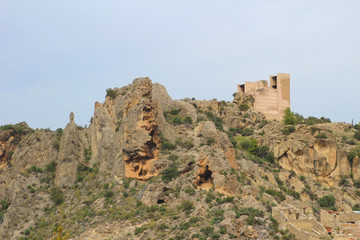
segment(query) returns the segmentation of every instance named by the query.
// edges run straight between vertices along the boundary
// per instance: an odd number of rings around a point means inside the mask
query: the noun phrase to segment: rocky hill
[[[165,88],[147,78],[137,78],[128,86],[108,90],[104,103],[95,103],[94,115],[88,128],[77,126],[72,112],[67,127],[54,131],[43,129],[32,130],[26,123],[0,126],[0,239],[205,239],[355,239],[360,236],[360,230],[354,226],[360,219],[352,210],[360,210],[360,126],[343,123],[330,123],[327,119],[305,118],[288,111],[284,122],[266,120],[262,114],[255,112],[244,102],[236,98],[234,102],[197,100],[193,99],[173,100],[167,93]]]

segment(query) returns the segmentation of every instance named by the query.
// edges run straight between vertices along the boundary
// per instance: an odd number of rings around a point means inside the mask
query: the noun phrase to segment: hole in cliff
[[[157,202],[157,204],[161,204],[166,203],[164,199],[158,199]]]
[[[209,168],[207,164],[206,169],[203,175],[204,181],[206,182],[211,179],[212,179],[212,172],[213,171],[209,170]]]
[[[199,177],[197,181],[197,185],[199,186],[210,187],[213,185],[212,171],[210,170],[208,165],[206,165],[205,170],[206,171],[204,171],[198,175]]]

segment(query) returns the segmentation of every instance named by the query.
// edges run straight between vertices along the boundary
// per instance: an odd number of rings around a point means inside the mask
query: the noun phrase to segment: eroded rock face
[[[106,164],[101,162],[100,170],[110,172],[114,175],[146,180],[157,174],[157,170],[154,164],[158,156],[161,142],[158,120],[159,111],[158,100],[153,101],[153,86],[150,78],[139,78],[134,80],[132,84],[119,89],[115,89],[117,95],[115,99],[107,97],[104,104],[97,103],[94,117],[91,128],[92,130],[92,147],[94,155],[92,161],[95,162],[101,159],[109,159]],[[158,99],[167,98],[166,94],[162,94]]]
[[[298,126],[295,132],[289,136],[285,136],[281,134],[270,133],[265,136],[260,138],[260,142],[270,146],[273,150],[275,156],[278,160],[280,166],[287,170],[293,170],[297,175],[312,176],[331,183],[331,179],[338,181],[343,176],[349,176],[352,170],[352,167],[347,159],[346,152],[339,148],[336,140],[332,133],[328,132],[325,133],[327,137],[318,139],[314,137],[319,133],[320,129],[315,133],[310,132],[310,127]],[[267,130],[273,132],[276,128],[280,128],[280,124],[278,127],[275,123],[271,126],[267,126]]]
[[[77,131],[77,126],[74,121],[74,115],[72,112],[70,115],[70,123],[66,126],[60,139],[60,146],[57,163],[57,168],[55,180],[55,185],[62,187],[70,187],[75,183],[77,174],[77,167],[79,163],[84,161],[83,145],[81,142],[78,130]]]
[[[25,136],[31,132],[31,130],[25,122],[24,122],[17,124],[5,130],[0,130],[0,168],[8,163],[11,159],[17,147],[20,142]]]

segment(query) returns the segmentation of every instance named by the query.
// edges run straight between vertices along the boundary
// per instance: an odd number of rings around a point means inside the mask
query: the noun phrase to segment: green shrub
[[[299,192],[297,192],[294,190],[290,189],[286,189],[285,192],[289,195],[295,198],[296,199],[300,199],[300,195],[301,196]]]
[[[138,228],[137,226],[135,229],[134,234],[137,235],[144,232],[146,229],[147,231],[147,226],[142,226]]]
[[[172,115],[177,115],[181,112],[182,108],[177,108],[179,109],[173,109],[168,112]]]
[[[258,146],[256,139],[250,139],[252,140],[242,137],[238,137],[236,138],[238,142],[238,143],[241,148],[242,149],[248,152],[253,155],[263,159],[268,162],[273,163],[274,163],[275,158],[273,152],[270,152],[268,147],[266,146]]]
[[[286,128],[281,130],[281,132],[285,135],[289,135],[291,133],[295,132],[295,126],[290,126],[286,127]]]
[[[53,143],[53,147],[57,150],[59,150],[60,146],[60,144],[59,140],[55,140]]]
[[[352,166],[353,160],[356,156],[359,156],[360,158],[360,146],[358,146],[352,149],[351,150],[348,154],[347,152],[347,157],[349,161],[351,166]]]
[[[298,123],[298,119],[296,118],[295,113],[290,110],[290,108],[286,108],[284,112],[283,119],[283,123],[286,125],[294,125]]]
[[[209,146],[210,146],[215,143],[215,139],[213,138],[209,138],[211,139],[207,139],[207,143],[205,143]]]
[[[179,125],[183,123],[182,119],[179,117],[174,117],[172,121],[173,124],[175,125]]]
[[[355,204],[352,208],[353,211],[360,211],[360,204]]]
[[[360,141],[360,131],[356,131],[354,134],[354,138],[359,141]]]
[[[300,181],[304,182],[305,180],[305,176],[302,175],[299,177]]]
[[[61,189],[57,187],[53,187],[51,190],[50,195],[51,200],[53,201],[55,205],[61,205],[64,201],[64,195]]]
[[[346,176],[342,176],[339,183],[340,186],[348,187],[351,186],[349,181],[348,180]]]
[[[161,143],[161,149],[166,150],[172,150],[176,149],[176,145],[173,144],[161,134],[160,133]]]
[[[354,185],[356,188],[360,188],[360,181],[354,181]]]
[[[214,227],[210,226],[206,226],[208,227],[202,227],[200,231],[206,236],[207,236],[211,235],[214,231]]]
[[[196,192],[194,188],[190,187],[184,190],[186,191],[183,191],[191,196],[195,195]]]
[[[202,220],[202,218],[200,217],[192,217],[189,221],[190,224],[194,224]]]
[[[158,225],[157,230],[162,231],[163,231],[169,228],[165,223],[160,223],[162,224]]]
[[[246,215],[248,216],[247,223],[249,225],[260,224],[262,223],[256,220],[255,221],[255,217],[263,217],[264,215],[263,211],[261,211],[257,209],[251,207],[249,208],[245,208],[238,210],[239,209],[234,209],[236,213],[236,216],[237,218],[242,215]]]
[[[115,131],[118,132],[120,128],[120,126],[122,122],[121,120],[120,120],[116,122],[116,126]]]
[[[49,172],[55,172],[56,171],[57,163],[55,161],[51,161],[47,166],[46,164],[46,171]]]
[[[326,133],[322,132],[320,133],[316,136],[314,137],[317,139],[326,139],[327,137]]]
[[[232,203],[234,199],[234,197],[232,196],[228,196],[224,198],[216,198],[216,202],[220,204],[227,203]]]
[[[29,173],[34,173],[32,172],[37,173],[43,173],[43,169],[42,168],[38,168],[35,166],[33,166],[27,169],[28,174]]]
[[[105,199],[109,199],[113,197],[114,196],[114,192],[111,190],[106,190],[104,194]]]
[[[223,209],[217,208],[219,209],[215,209],[211,211],[209,215],[211,215],[208,217],[213,217],[212,221],[210,222],[213,224],[218,223],[224,220],[225,219],[224,214],[225,211]]]
[[[310,129],[312,134],[313,134],[318,131],[319,131],[319,134],[321,129],[317,127],[311,127]]]
[[[305,187],[302,191],[302,193],[305,193],[309,195],[311,200],[318,200],[318,198],[317,194],[313,193],[309,185],[307,184],[305,184]]]
[[[60,128],[56,129],[56,131],[57,135],[61,136],[63,133],[63,129],[61,128]]]
[[[259,128],[263,128],[265,125],[269,123],[270,122],[266,120],[262,120],[259,126]]]
[[[191,117],[187,116],[185,117],[183,122],[186,124],[192,124],[192,122],[193,122]]]
[[[0,211],[4,211],[10,206],[10,202],[9,202],[5,200],[1,200],[0,204],[1,206]]]
[[[244,136],[249,136],[254,134],[254,130],[250,128],[230,128],[230,130],[229,128],[230,132],[242,134],[240,135]]]
[[[176,161],[179,157],[179,155],[175,154],[170,154],[168,158],[168,159],[172,161]]]
[[[89,148],[85,148],[84,151],[84,156],[86,161],[88,162],[91,158],[92,153],[91,148],[90,146]]]
[[[14,124],[6,124],[8,125],[4,125],[0,126],[0,130],[6,130],[13,129],[15,134],[19,134],[20,135],[25,134],[30,131],[33,131],[33,129],[32,129],[27,126],[20,124],[12,125]]]
[[[10,151],[7,156],[7,160],[11,160],[14,153],[13,151]]]
[[[335,206],[335,197],[332,195],[326,195],[324,196],[319,199],[319,203],[320,207],[323,207],[330,208]]]
[[[164,183],[168,183],[174,179],[176,179],[179,174],[178,170],[176,165],[173,165],[168,168],[162,171],[162,176],[161,176]]]
[[[246,111],[250,109],[250,107],[248,106],[249,105],[244,103],[239,105],[239,110],[242,111]]]
[[[205,200],[206,204],[207,203],[213,202],[211,201],[214,200],[216,198],[214,194],[210,192],[207,192]]]
[[[187,140],[183,142],[182,142],[181,146],[188,150],[189,150],[194,147],[194,144],[192,140]]]
[[[179,209],[187,213],[189,213],[195,208],[193,202],[186,200],[184,201],[183,201],[179,207]]]
[[[265,192],[270,195],[274,197],[278,202],[281,202],[285,200],[286,198],[283,193],[282,191],[279,191],[271,189],[266,189]]]
[[[164,111],[163,113],[165,118],[167,122],[174,125],[187,124],[192,124],[192,118],[188,116],[187,116],[184,118],[183,118],[178,115],[181,111],[183,109],[179,108],[177,109],[173,109],[169,111]]]
[[[332,121],[328,118],[322,117],[320,119],[312,116],[307,117],[309,118],[304,119],[304,123],[307,125],[311,125],[323,123],[329,123]]]
[[[113,89],[109,88],[107,89],[106,90],[106,97],[111,97],[109,98],[115,99],[117,95],[116,91]]]
[[[223,122],[222,118],[218,117],[214,117],[216,116],[212,113],[208,111],[206,111],[205,114],[208,118],[209,120],[213,121],[217,129],[221,131],[224,131],[223,126]]]

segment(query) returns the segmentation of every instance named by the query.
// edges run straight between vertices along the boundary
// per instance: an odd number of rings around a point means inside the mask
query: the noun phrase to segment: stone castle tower
[[[269,119],[273,119],[282,120],[282,117],[286,108],[290,108],[290,74],[286,73],[279,73],[275,76],[269,75],[269,82],[265,80],[262,80],[254,82],[245,82],[245,84],[238,84],[237,89],[237,94],[240,98],[247,95],[252,95],[253,99],[253,109],[264,114]]]

